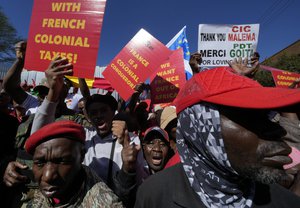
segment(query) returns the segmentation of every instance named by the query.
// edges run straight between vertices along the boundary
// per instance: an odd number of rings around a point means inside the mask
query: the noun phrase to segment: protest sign
[[[141,29],[127,44],[112,61],[107,67],[103,73],[103,77],[110,82],[112,86],[120,95],[124,100],[128,100],[128,99],[132,94],[136,85],[141,82],[143,82],[153,74],[160,64],[168,58],[171,52],[166,46],[153,37],[153,36],[143,29]]]
[[[78,0],[68,1],[58,0],[54,1],[50,0],[35,0],[32,12],[25,63],[25,68],[29,70],[44,71],[46,70],[51,60],[52,60],[57,56],[66,57],[74,66],[74,76],[85,78],[93,78],[97,57],[100,36],[103,19],[106,0],[88,0],[90,1]]]
[[[183,52],[182,48],[180,48],[174,51],[173,51],[168,60],[161,64],[155,74],[151,78],[151,84],[150,82],[151,90],[151,96],[152,104],[165,103],[169,103],[173,101],[176,97],[179,91],[180,87],[182,87],[186,82],[183,56]]]
[[[287,88],[297,79],[300,78],[300,74],[284,71],[278,71],[272,70],[274,71],[271,71],[274,81],[276,85],[276,87]]]
[[[228,66],[227,61],[229,61],[239,57],[245,58],[249,58],[256,50],[258,40],[259,30],[259,24],[235,25],[223,25],[203,24],[199,24],[198,43],[198,50],[202,55],[202,62],[201,66],[207,67],[218,66]]]

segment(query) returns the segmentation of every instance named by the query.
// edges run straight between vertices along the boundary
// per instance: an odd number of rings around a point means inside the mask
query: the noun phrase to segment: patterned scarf
[[[224,143],[221,135],[220,116],[219,112],[214,105],[203,104],[197,104],[191,107],[187,108],[179,114],[177,130],[177,147],[185,173],[188,178],[192,188],[198,195],[203,203],[208,207],[251,207],[254,194],[254,183],[245,184],[249,189],[248,193],[243,193],[238,186],[239,177],[238,174],[231,166],[224,148]]]

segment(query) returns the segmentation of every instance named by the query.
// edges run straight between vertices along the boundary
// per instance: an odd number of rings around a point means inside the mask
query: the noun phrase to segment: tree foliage
[[[17,33],[15,29],[10,23],[8,19],[1,9],[0,7],[0,61],[1,63],[10,62],[13,60],[14,60],[15,54],[14,48],[14,44],[20,40],[20,39],[17,35]]]
[[[278,61],[275,65],[278,68],[292,72],[300,73],[300,56],[298,55],[292,55],[290,56],[284,55],[280,57]]]
[[[283,54],[278,58],[276,62],[266,61],[265,64],[266,65],[283,70],[287,71],[292,72],[300,73],[300,54],[296,54],[292,55]]]
[[[261,84],[262,86],[269,87],[274,87],[275,85],[275,84],[271,71],[266,70],[262,69],[259,69],[255,74],[253,78],[255,80]]]

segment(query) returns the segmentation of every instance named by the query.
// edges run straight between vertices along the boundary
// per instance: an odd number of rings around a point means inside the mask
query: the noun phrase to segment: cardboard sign
[[[93,78],[97,57],[100,35],[103,19],[106,0],[91,0],[87,1],[81,0],[66,1],[60,0],[55,1],[49,0],[35,0],[33,7],[30,26],[27,49],[26,53],[25,68],[29,70],[45,71],[49,65],[51,60],[58,56],[66,57],[74,66],[74,76],[84,78]]]
[[[223,25],[199,24],[198,43],[198,50],[202,55],[202,62],[201,66],[206,67],[224,66],[228,66],[227,61],[229,61],[239,57],[246,58],[246,57],[250,58],[252,54],[256,51],[258,39],[259,31],[259,24],[237,25]]]
[[[152,74],[153,74],[160,64],[168,58],[171,52],[166,46],[153,37],[153,36],[143,29],[141,29],[130,41],[119,53],[112,61],[107,67],[103,73],[103,77],[110,82],[112,86],[120,95],[125,101],[129,99],[133,92],[135,87],[138,83],[143,82]]]
[[[297,79],[300,78],[300,74],[284,71],[278,71],[272,70],[274,71],[271,71],[274,81],[276,85],[276,87],[287,88]],[[298,89],[298,86],[297,87]]]
[[[155,74],[151,78],[151,84],[150,82],[151,90],[151,96],[152,104],[165,103],[169,103],[173,101],[176,97],[178,93],[180,88],[184,85],[186,81],[185,76],[183,54],[182,47],[172,52],[168,60],[161,64]]]

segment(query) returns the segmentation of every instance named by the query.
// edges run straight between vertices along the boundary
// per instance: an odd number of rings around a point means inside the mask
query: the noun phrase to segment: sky
[[[250,1],[232,0],[210,0],[208,1],[196,0],[116,0],[107,0],[99,47],[97,62],[97,66],[104,66],[108,64],[142,27],[157,39],[166,44],[180,31],[183,26],[187,26],[186,32],[190,50],[191,53],[197,51],[198,43],[198,28],[199,24],[249,24],[260,23],[260,28],[257,51],[260,53],[262,60],[267,58],[278,52],[296,41],[300,39],[300,1],[294,0],[254,0]],[[19,36],[26,39],[28,34],[30,22],[33,0],[0,0],[0,7],[16,30]]]

